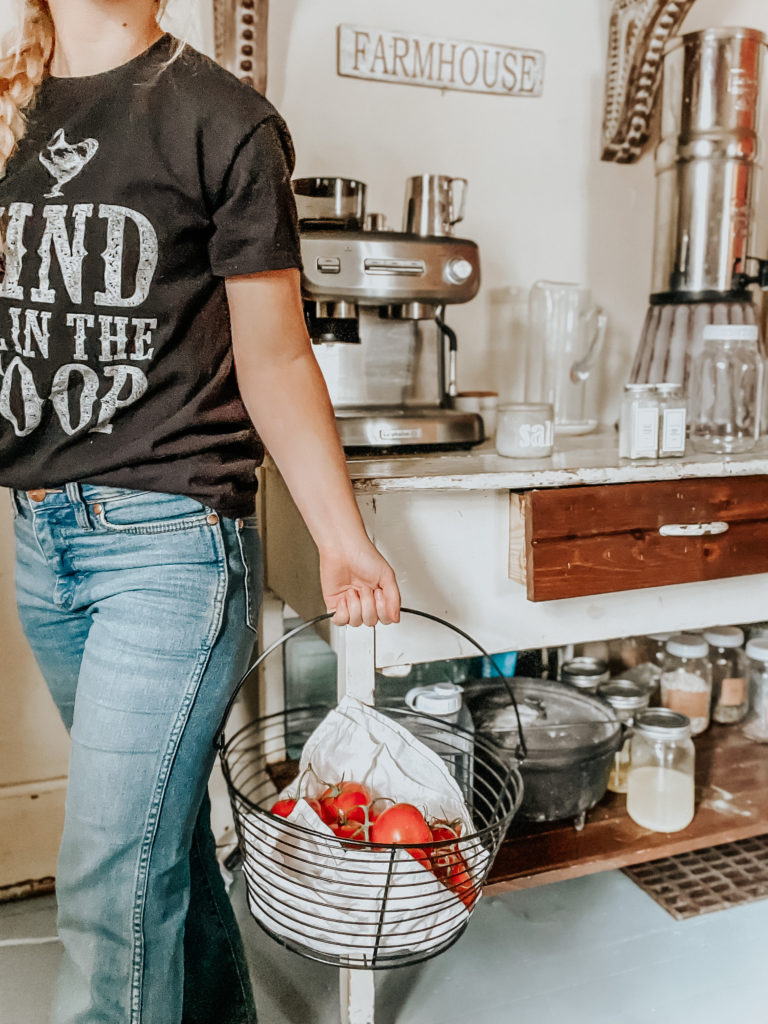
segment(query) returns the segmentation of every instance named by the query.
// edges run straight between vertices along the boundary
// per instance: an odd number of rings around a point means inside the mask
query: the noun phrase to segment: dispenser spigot
[[[734,273],[732,279],[732,289],[736,292],[744,292],[751,284],[757,284],[760,289],[764,290],[768,290],[768,259],[763,259],[758,257],[748,256],[742,261],[741,258],[734,263]],[[757,264],[757,273],[752,275],[745,271],[740,272],[735,269],[743,262],[746,266],[747,263],[752,262]]]

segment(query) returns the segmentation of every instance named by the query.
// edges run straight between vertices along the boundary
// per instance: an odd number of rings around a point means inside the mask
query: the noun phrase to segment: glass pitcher
[[[585,434],[597,427],[597,416],[587,401],[587,382],[595,367],[604,342],[607,323],[606,315],[600,307],[593,304],[589,290],[576,284],[545,281],[536,281],[529,294],[529,327],[526,368],[526,402],[550,402],[554,406],[555,432],[562,434]]]

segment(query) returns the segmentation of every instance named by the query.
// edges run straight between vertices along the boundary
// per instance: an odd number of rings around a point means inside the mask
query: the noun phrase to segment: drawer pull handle
[[[665,524],[658,529],[661,536],[692,536],[715,535],[727,532],[730,524],[720,521],[705,523],[681,524]]]

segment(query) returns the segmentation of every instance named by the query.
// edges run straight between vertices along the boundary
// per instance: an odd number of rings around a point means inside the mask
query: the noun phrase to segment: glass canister
[[[742,646],[744,642],[744,631],[735,626],[722,626],[705,631],[704,636],[710,646],[710,660],[712,668],[712,720],[722,724],[731,724],[740,722],[745,716],[749,708],[746,661]]]
[[[681,633],[672,636],[666,643],[666,653],[660,681],[662,706],[687,716],[690,720],[691,735],[696,735],[706,730],[710,723],[710,715],[712,691],[712,673],[709,657],[709,646],[704,637],[696,634]]]
[[[610,673],[608,663],[598,658],[583,656],[564,662],[560,670],[560,681],[584,692],[591,693],[596,693],[599,685],[610,680]]]
[[[749,711],[742,725],[743,732],[749,739],[768,744],[768,637],[761,636],[749,640],[746,646],[746,654],[749,661]]]
[[[627,813],[638,825],[659,832],[675,832],[685,828],[694,817],[694,781],[695,753],[689,719],[683,714],[664,708],[639,711],[635,717],[634,730],[631,741],[630,762],[627,785]]]
[[[634,722],[635,715],[648,708],[650,689],[627,679],[616,679],[600,685],[597,694],[612,707],[625,728],[624,741],[620,750],[616,752],[608,783],[608,789],[617,793],[626,793],[628,773],[630,762],[631,733]]]
[[[754,448],[759,435],[762,394],[763,361],[758,349],[758,327],[750,325],[709,325],[703,329],[703,349],[693,360],[688,395],[691,445],[698,451],[726,454],[746,452]]]

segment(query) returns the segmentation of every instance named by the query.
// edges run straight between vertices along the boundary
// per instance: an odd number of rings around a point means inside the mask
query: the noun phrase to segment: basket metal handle
[[[224,731],[233,706],[241,689],[253,672],[257,670],[264,660],[278,648],[303,631],[313,627],[319,623],[332,618],[335,612],[326,612],[293,628],[265,649],[245,671],[238,682],[227,704],[215,736],[214,744],[221,752],[225,746]],[[434,614],[410,608],[403,607],[400,612],[433,621],[448,628],[474,646],[489,662],[504,684],[515,712],[517,722],[519,741],[516,753],[519,760],[523,760],[527,755],[527,751],[517,702],[509,679],[498,666],[493,655],[489,654],[478,641],[457,626]]]

